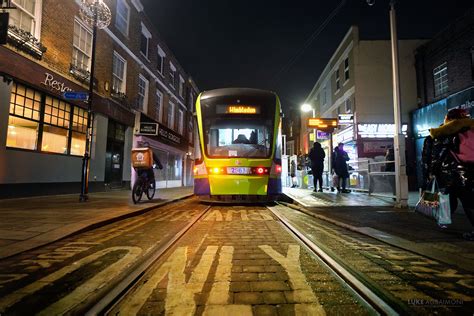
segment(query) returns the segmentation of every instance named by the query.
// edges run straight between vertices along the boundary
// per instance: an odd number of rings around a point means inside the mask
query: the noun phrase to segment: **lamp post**
[[[101,0],[82,0],[80,7],[80,18],[93,29],[92,40],[91,63],[89,82],[87,117],[87,124],[85,148],[82,165],[81,180],[81,191],[79,200],[83,202],[88,200],[88,186],[89,174],[90,156],[92,141],[92,110],[94,79],[95,55],[96,45],[97,29],[104,29],[110,24],[111,18],[111,12],[107,5]]]
[[[395,8],[396,0],[390,0],[390,20],[391,42],[392,66],[393,97],[394,117],[395,130],[394,137],[395,174],[396,194],[396,206],[404,208],[408,206],[408,181],[406,173],[405,144],[405,138],[402,132],[400,96],[399,62],[398,49],[398,41],[396,19],[396,12]],[[367,2],[370,6],[374,4],[376,0],[367,0]]]
[[[312,111],[312,117],[315,118],[316,116],[314,107],[313,107],[309,104],[306,103],[301,106],[301,111],[305,113]],[[313,142],[316,142],[316,129],[313,129]]]

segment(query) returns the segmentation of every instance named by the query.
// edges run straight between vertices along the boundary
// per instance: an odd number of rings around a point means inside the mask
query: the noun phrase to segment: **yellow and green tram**
[[[195,141],[194,194],[203,200],[234,201],[264,201],[275,200],[281,193],[281,106],[278,96],[273,92],[255,89],[243,88],[225,88],[202,92],[196,102],[197,125],[199,141]]]

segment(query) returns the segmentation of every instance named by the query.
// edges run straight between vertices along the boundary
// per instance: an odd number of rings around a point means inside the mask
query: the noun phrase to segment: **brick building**
[[[11,0],[17,9],[8,10],[10,15],[7,44],[0,48],[0,119],[0,197],[79,192],[82,158],[85,146],[87,107],[86,102],[65,100],[62,94],[67,91],[87,91],[91,58],[92,30],[79,16],[81,0]],[[94,113],[90,173],[90,191],[99,191],[114,187],[128,187],[133,177],[130,161],[130,149],[141,141],[148,141],[166,168],[156,172],[158,187],[190,185],[191,181],[193,136],[193,105],[198,93],[197,86],[176,59],[146,15],[140,0],[104,0],[112,15],[109,27],[98,31],[95,61],[93,109]],[[142,122],[156,123],[156,135],[141,135],[140,126]]]
[[[453,108],[464,108],[470,111],[471,117],[474,117],[474,6],[461,17],[438,34],[431,40],[417,49],[416,54],[417,87],[419,108],[413,112],[413,128],[416,140],[418,182],[421,184],[421,155],[424,138],[429,134],[429,129],[440,125],[443,121],[447,111]]]

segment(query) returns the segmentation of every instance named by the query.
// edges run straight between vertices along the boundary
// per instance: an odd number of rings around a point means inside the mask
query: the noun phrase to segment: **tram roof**
[[[269,97],[275,97],[276,95],[275,93],[267,90],[256,89],[250,88],[223,88],[221,89],[217,89],[205,91],[201,94],[201,100],[205,99],[219,97],[245,96],[252,97],[262,98]]]

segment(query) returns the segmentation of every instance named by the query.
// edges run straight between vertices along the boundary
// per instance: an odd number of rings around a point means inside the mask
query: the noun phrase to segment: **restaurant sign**
[[[154,136],[158,135],[158,125],[157,123],[141,122],[140,123],[139,130],[139,134],[142,135],[149,135]]]

